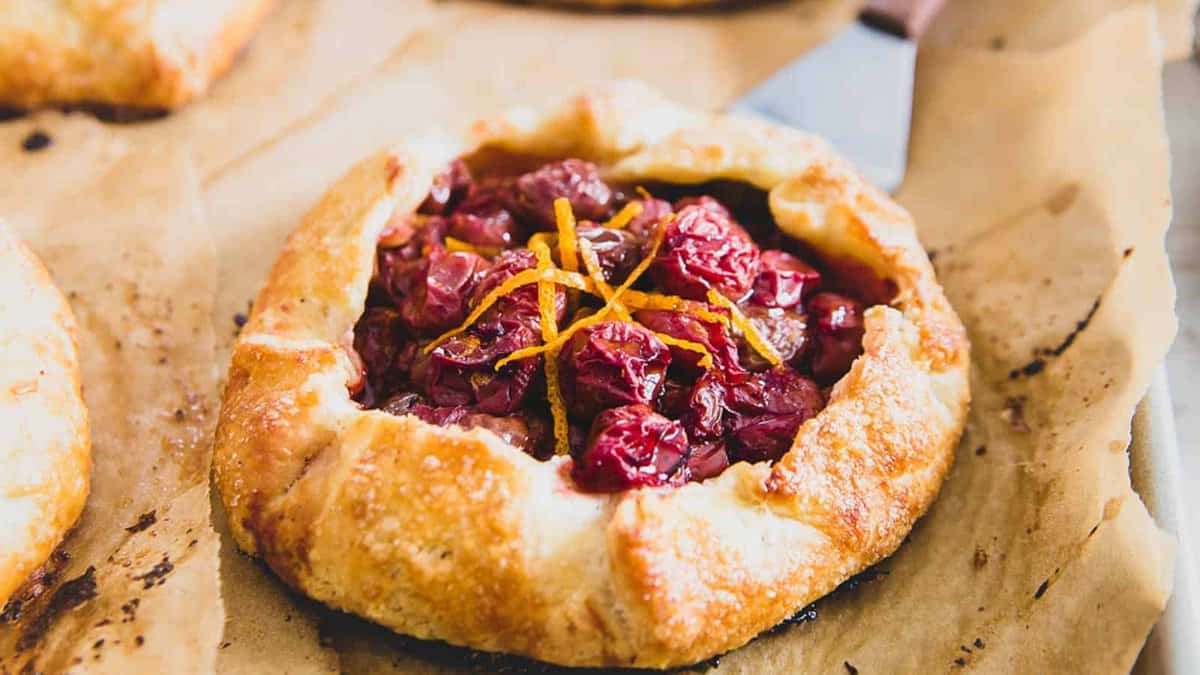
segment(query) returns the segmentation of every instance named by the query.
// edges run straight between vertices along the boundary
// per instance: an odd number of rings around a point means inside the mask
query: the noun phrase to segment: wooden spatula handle
[[[869,0],[863,12],[864,21],[882,27],[901,36],[918,39],[944,4],[944,0]]]

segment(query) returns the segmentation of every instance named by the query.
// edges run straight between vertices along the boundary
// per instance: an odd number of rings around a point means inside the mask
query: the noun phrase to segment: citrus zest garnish
[[[707,305],[671,295],[633,290],[629,290],[622,297],[622,302],[626,305],[635,309],[681,311],[707,322],[720,324],[726,327],[730,327],[730,321],[727,315],[710,310]]]
[[[538,242],[533,244],[531,248],[537,259],[536,271],[538,272],[538,303],[543,339],[549,341],[556,337],[558,332],[554,303],[555,297],[555,284],[547,278],[546,272],[552,268],[549,249],[544,243]]]
[[[698,363],[702,367],[710,370],[713,366],[713,357],[706,347],[699,343],[692,341],[675,337],[658,332],[654,334],[665,344],[701,354],[701,358]]]
[[[531,250],[536,242],[541,242],[549,246],[551,239],[557,234],[549,232],[537,232],[528,239],[526,246]]]
[[[546,279],[573,289],[583,291],[595,295],[600,295],[594,282],[590,279],[578,273],[572,272],[567,272],[556,268],[552,268],[544,273]]]
[[[617,213],[607,221],[601,224],[606,228],[619,229],[623,229],[635,218],[642,213],[643,207],[641,203],[635,201],[627,204]]]
[[[448,251],[455,252],[465,252],[474,253],[489,259],[494,257],[499,254],[500,250],[496,247],[488,246],[479,246],[456,238],[451,236],[446,236],[444,242],[445,247]]]
[[[546,273],[552,269],[552,262],[548,246],[542,242],[534,242],[531,247],[537,259],[537,270],[543,279],[538,281],[538,302],[543,340],[548,343],[553,341],[558,335],[558,329],[555,308],[556,286],[552,281],[545,279]],[[567,454],[569,450],[569,433],[565,405],[561,394],[558,374],[557,351],[552,351],[544,360],[547,394],[547,399],[552,415],[556,454]]]
[[[621,320],[632,321],[632,317],[621,303],[614,302],[612,289],[605,279],[597,257],[589,240],[580,239],[580,253],[589,276],[604,301],[613,304],[613,311]]]
[[[576,253],[577,239],[575,217],[569,201],[563,197],[554,200],[554,207],[556,223],[558,234],[558,245],[562,267],[569,272],[574,272],[578,270],[578,262]]]
[[[478,253],[478,249],[473,245],[469,243],[450,236],[445,236],[444,244],[447,250],[455,252],[467,252]]]
[[[640,185],[635,187],[635,191],[644,199],[654,199],[647,189]]]
[[[758,332],[735,304],[713,289],[709,289],[707,296],[710,304],[716,305],[729,311],[731,321],[743,334],[751,346],[773,366],[777,366],[781,363],[781,359],[774,349]]]
[[[667,216],[660,223],[653,236],[653,242],[650,253],[637,265],[627,278],[613,293],[610,300],[594,314],[576,322],[560,333],[556,339],[539,346],[530,347],[514,351],[499,361],[495,366],[497,370],[512,361],[531,357],[561,347],[580,329],[600,322],[611,312],[622,296],[650,266],[656,256],[665,236],[666,224],[673,216]]]
[[[598,323],[606,318],[608,313],[608,306],[601,308],[594,314],[576,322],[560,333],[553,341],[540,345],[517,350],[498,361],[495,367],[497,371],[510,362],[536,356],[548,352],[556,353],[581,329]]]
[[[499,299],[522,286],[537,282],[542,277],[542,272],[536,268],[522,271],[506,280],[500,285],[487,294],[459,326],[437,337],[426,346],[423,351],[427,355],[442,342],[466,330]]]

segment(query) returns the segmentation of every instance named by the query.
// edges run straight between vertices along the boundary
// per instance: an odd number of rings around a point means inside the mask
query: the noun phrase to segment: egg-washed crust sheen
[[[76,340],[77,328],[70,308],[38,259],[0,221],[0,468],[0,592],[0,607],[35,569],[43,564],[81,514],[88,493],[91,462],[88,415],[82,399]]]
[[[213,80],[226,70],[277,0],[61,0],[0,0],[0,104],[27,107],[50,103],[86,103],[154,109],[174,109],[205,93]]]
[[[563,665],[665,667],[690,664],[738,647],[895,550],[938,493],[964,425],[968,398],[968,346],[963,327],[948,304],[907,213],[861,179],[821,141],[791,129],[691,112],[634,83],[620,83],[546,111],[523,109],[475,125],[462,138],[428,137],[401,144],[358,164],[327,193],[287,242],[235,347],[216,438],[216,476],[238,545],[263,558],[286,582],[319,600],[405,633],[485,650],[516,653]],[[393,211],[413,212],[428,192],[434,174],[455,156],[484,157],[516,154],[541,158],[578,157],[597,162],[607,181],[695,183],[720,178],[744,181],[767,191],[777,225],[827,253],[855,257],[898,284],[898,302],[866,311],[864,353],[834,387],[827,408],[801,426],[792,449],[776,464],[735,464],[715,479],[679,487],[584,495],[572,485],[565,456],[541,463],[487,431],[437,427],[414,418],[357,408],[346,389],[358,377],[347,350],[367,292],[377,241]]]

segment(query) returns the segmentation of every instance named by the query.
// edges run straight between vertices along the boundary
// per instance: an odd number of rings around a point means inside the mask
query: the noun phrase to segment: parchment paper
[[[881,564],[876,579],[817,604],[817,620],[784,629],[722,659],[718,672],[937,672],[945,670],[1115,672],[1127,670],[1169,592],[1171,547],[1129,488],[1125,451],[1132,410],[1174,332],[1173,294],[1162,248],[1169,215],[1166,150],[1159,107],[1157,23],[1171,30],[1174,54],[1191,29],[1178,23],[1193,0],[1159,0],[1161,14],[1135,0],[952,0],[920,58],[909,178],[898,198],[913,211],[948,291],[973,338],[975,407],[955,469],[938,503],[897,555]],[[465,122],[508,106],[563,94],[614,77],[641,77],[685,103],[717,109],[853,17],[856,1],[810,0],[756,6],[744,11],[673,15],[584,13],[466,1],[381,3],[293,0],[274,16],[235,70],[208,99],[162,122],[97,131],[95,135],[148,159],[180,186],[191,181],[192,169],[162,159],[163,149],[192,144],[205,214],[216,238],[217,262],[202,253],[187,259],[191,269],[218,270],[217,300],[211,315],[222,372],[235,331],[234,320],[260,285],[283,239],[331,182],[355,160],[406,133]],[[263,566],[235,553],[227,538],[219,568],[227,622],[216,660],[218,672],[453,672],[501,665],[412,643],[288,593]],[[198,636],[209,624],[167,616],[177,656],[211,664]],[[59,161],[54,181],[41,176],[6,191],[23,204],[52,182],[82,181],[94,174]],[[219,613],[208,577],[187,596],[193,606]],[[196,224],[177,209],[147,229],[152,233]],[[203,303],[204,282],[186,291]],[[57,136],[59,121],[40,119]]]
[[[941,46],[979,47],[999,50],[1010,49],[1025,51],[1043,50],[1061,46],[1067,42],[1077,39],[1107,16],[1123,8],[1143,4],[1153,5],[1157,12],[1157,28],[1163,41],[1165,59],[1172,60],[1192,55],[1197,0],[1096,0],[1057,2],[1042,0],[1009,0],[1005,2],[973,2],[969,0],[950,0],[927,36],[926,43]]]
[[[211,528],[207,484],[212,420],[216,410],[211,315],[215,284],[212,240],[200,216],[196,179],[187,156],[169,148],[132,148],[89,118],[47,114],[0,126],[0,212],[41,256],[71,303],[79,324],[83,388],[91,419],[94,465],[91,495],[80,522],[45,569],[45,592],[24,602],[19,619],[0,624],[0,672],[212,672],[223,621],[217,572],[219,538]],[[52,129],[53,144],[37,153],[20,152],[22,140],[34,128]]]

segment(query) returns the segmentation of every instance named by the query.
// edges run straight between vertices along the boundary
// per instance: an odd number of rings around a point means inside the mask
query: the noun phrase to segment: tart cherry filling
[[[776,461],[788,450],[801,424],[824,408],[830,388],[861,353],[865,307],[890,301],[896,289],[860,264],[823,258],[773,225],[764,192],[739,184],[617,186],[606,183],[593,163],[567,158],[518,175],[475,177],[464,161],[456,160],[439,176],[416,214],[397,214],[381,237],[365,310],[355,328],[354,341],[364,372],[351,394],[360,405],[441,425],[485,428],[538,459],[570,453],[572,479],[585,492],[612,492],[644,486],[675,486],[716,476],[734,462]]]

